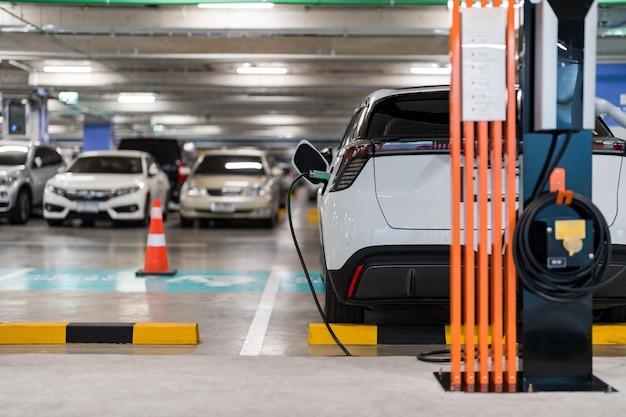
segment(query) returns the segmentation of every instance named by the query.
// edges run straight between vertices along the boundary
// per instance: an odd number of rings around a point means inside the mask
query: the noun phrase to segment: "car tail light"
[[[349,288],[348,292],[347,297],[350,298],[353,296],[354,290],[356,286],[356,283],[359,277],[364,266],[365,265],[362,264],[358,265],[353,275]]]
[[[187,165],[186,167],[181,159],[176,161],[176,165],[178,168],[177,184],[182,184],[190,173],[190,169]]]
[[[626,152],[626,146],[624,142],[612,141],[594,141],[592,147],[595,151],[596,150],[616,151],[620,154]]]
[[[335,178],[329,190],[330,191],[338,191],[343,190],[351,186],[369,159],[372,155],[372,145],[365,145],[362,146],[347,148],[344,153]]]

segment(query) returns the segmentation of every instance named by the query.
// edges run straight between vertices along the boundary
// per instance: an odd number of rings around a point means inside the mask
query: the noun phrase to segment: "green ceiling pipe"
[[[57,4],[89,4],[112,5],[158,5],[169,6],[194,5],[200,2],[205,3],[235,3],[264,2],[257,0],[201,0],[197,1],[185,0],[14,0],[10,3],[29,3],[48,4],[52,5]],[[267,0],[276,4],[284,4],[318,6],[421,6],[444,6],[448,4],[448,0]],[[626,4],[626,0],[599,0],[598,4]]]

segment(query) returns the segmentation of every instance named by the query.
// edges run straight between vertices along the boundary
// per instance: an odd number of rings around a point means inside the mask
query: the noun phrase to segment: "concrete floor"
[[[40,217],[23,226],[0,225],[2,262],[0,269],[1,322],[196,322],[200,328],[200,344],[188,346],[163,346],[71,344],[65,345],[0,345],[0,416],[203,416],[207,415],[304,416],[375,416],[406,415],[447,416],[458,413],[487,416],[503,415],[598,416],[621,415],[626,407],[626,363],[621,346],[594,350],[594,374],[620,391],[608,394],[600,393],[471,394],[445,392],[432,374],[448,365],[418,362],[415,354],[444,346],[408,346],[402,345],[348,346],[354,357],[344,357],[336,346],[308,346],[307,341],[308,323],[321,321],[309,293],[281,286],[301,270],[285,218],[274,230],[244,225],[180,228],[175,214],[165,224],[170,266],[181,271],[216,271],[240,277],[247,274],[262,278],[260,287],[251,292],[215,287],[205,291],[177,291],[175,286],[163,286],[163,280],[146,278],[144,290],[128,283],[135,280],[132,272],[144,264],[146,229],[98,224],[94,227],[71,226],[51,229]],[[300,195],[294,202],[294,222],[306,262],[312,270],[318,270],[319,243],[317,225],[307,219],[313,204]],[[130,275],[112,288],[102,281],[109,279],[114,270]],[[72,280],[76,270],[94,280],[93,288]]]

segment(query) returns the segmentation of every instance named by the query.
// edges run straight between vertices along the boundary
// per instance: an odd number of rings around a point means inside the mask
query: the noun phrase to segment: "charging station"
[[[522,182],[520,211],[513,250],[519,279],[523,283],[522,307],[523,391],[608,391],[610,387],[592,375],[592,292],[602,285],[610,259],[610,234],[604,218],[591,201],[591,186],[592,131],[595,121],[595,88],[597,0],[540,0],[524,2],[521,36],[521,67],[520,80],[522,92],[521,127],[523,146]]]
[[[18,140],[39,141],[45,143],[49,142],[48,126],[49,122],[49,115],[47,105],[47,96],[35,93],[28,97],[20,98],[6,98],[1,102],[3,106],[4,122],[2,125],[2,138],[10,140]]]

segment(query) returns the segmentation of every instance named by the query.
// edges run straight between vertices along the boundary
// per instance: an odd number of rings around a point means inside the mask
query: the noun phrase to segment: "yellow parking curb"
[[[186,345],[194,345],[199,343],[199,332],[197,323],[92,323],[70,322],[51,323],[16,322],[12,323],[0,323],[0,344],[55,344],[78,343],[155,344]]]
[[[197,323],[138,323],[134,326],[132,344],[197,344],[199,340],[199,332]]]

